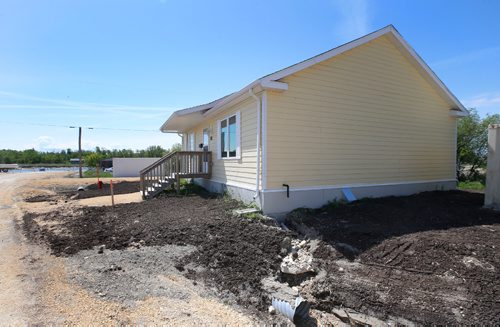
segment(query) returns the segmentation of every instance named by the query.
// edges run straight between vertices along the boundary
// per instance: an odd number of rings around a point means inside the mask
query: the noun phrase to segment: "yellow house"
[[[211,151],[211,162],[200,159],[200,165],[210,165],[210,178],[196,178],[195,182],[214,192],[229,192],[233,196],[246,202],[255,202],[267,214],[280,214],[299,207],[319,207],[331,200],[354,196],[355,198],[413,194],[422,191],[455,189],[456,183],[455,165],[457,118],[468,115],[465,108],[391,25],[377,31],[304,61],[263,77],[236,92],[210,103],[177,111],[162,125],[161,131],[179,133],[182,137],[184,151]]]

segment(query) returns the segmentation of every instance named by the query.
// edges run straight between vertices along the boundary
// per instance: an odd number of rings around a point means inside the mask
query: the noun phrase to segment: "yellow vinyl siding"
[[[210,142],[209,147],[212,152],[213,163],[211,180],[216,182],[250,188],[255,188],[256,160],[256,141],[257,121],[256,102],[252,99],[248,99],[244,101],[220,112],[215,116],[208,119],[187,133],[194,131],[196,135],[196,151],[202,151],[197,146],[203,142],[203,129],[208,127],[211,131],[212,140]],[[241,159],[218,159],[218,130],[217,121],[237,113],[235,112],[240,112],[240,137]]]
[[[326,61],[314,65],[281,80],[288,84],[289,89],[281,93],[269,92],[267,114],[267,189],[281,188],[285,182],[292,187],[307,187],[327,185],[364,184],[378,184],[411,181],[455,179],[455,119],[449,116],[449,106],[398,49],[386,35]]]

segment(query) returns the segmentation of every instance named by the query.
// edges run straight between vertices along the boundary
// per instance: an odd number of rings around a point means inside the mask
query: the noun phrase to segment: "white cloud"
[[[54,137],[45,135],[41,135],[33,140],[33,142],[24,148],[34,148],[35,150],[47,152],[59,151],[67,148],[76,149],[77,147],[77,138],[72,142],[57,142]],[[82,140],[82,150],[93,150],[96,146],[100,145],[91,140]]]
[[[96,111],[102,113],[109,113],[132,116],[131,117],[148,119],[168,116],[169,113],[175,110],[175,108],[161,107],[133,106],[114,104],[94,103],[90,103],[49,98],[33,96],[29,95],[5,91],[0,90],[0,109],[6,109],[10,110],[19,109],[37,109],[41,110],[54,109],[68,110],[91,111]],[[29,101],[24,103],[7,103],[1,98],[14,99],[24,101]]]
[[[368,2],[365,0],[334,0],[333,3],[334,7],[338,10],[338,20],[336,24],[334,32],[335,32],[336,36],[345,41],[349,41],[353,39],[358,38],[370,32],[371,27],[370,24],[370,18]]]
[[[488,114],[500,114],[500,92],[493,92],[487,93],[479,94],[475,96],[462,100],[462,102],[466,107],[471,108],[476,108],[478,112],[481,116]]]
[[[34,140],[34,148],[38,150],[44,151],[45,149],[52,148],[52,146],[54,143],[54,138],[49,136],[40,136]]]
[[[478,95],[468,99],[464,100],[463,103],[468,107],[476,107],[474,108],[483,107],[498,106],[500,112],[500,93],[487,93],[479,95]]]
[[[82,138],[82,150],[94,150],[97,146],[106,149],[144,149],[149,146],[154,145],[159,145],[165,148],[169,148],[175,143],[180,143],[181,139],[177,134],[170,134],[159,133],[155,134],[145,133],[134,133],[133,138],[126,132],[120,132],[116,134],[109,135],[106,131],[85,131]],[[75,150],[78,148],[78,136],[77,132],[70,134],[58,132],[51,135],[40,135],[31,140],[26,142],[23,146],[14,148],[23,149],[29,149],[33,148],[39,151],[50,152],[58,152],[69,148]]]

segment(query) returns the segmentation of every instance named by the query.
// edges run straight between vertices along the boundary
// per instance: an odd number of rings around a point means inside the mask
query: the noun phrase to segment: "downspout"
[[[260,142],[261,126],[261,112],[262,106],[261,99],[254,94],[252,88],[250,88],[249,91],[250,96],[251,96],[256,100],[257,104],[257,127],[256,150],[257,159],[256,166],[256,191],[253,197],[255,199],[259,196],[260,190],[260,150],[261,146]]]

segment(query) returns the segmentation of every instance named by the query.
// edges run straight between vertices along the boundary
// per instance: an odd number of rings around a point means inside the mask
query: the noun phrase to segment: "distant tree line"
[[[0,149],[0,163],[5,164],[12,164],[12,163],[29,165],[34,164],[70,164],[70,159],[79,157],[79,152],[71,149],[62,150],[58,152],[43,152],[33,149],[19,150]],[[106,159],[116,157],[129,157],[133,158],[144,157],[161,157],[172,151],[181,150],[181,144],[175,144],[169,149],[165,149],[160,146],[149,146],[148,148],[140,150],[122,149],[116,149],[110,150],[97,147],[92,151],[82,151],[83,158],[91,158],[92,164],[97,160]]]

